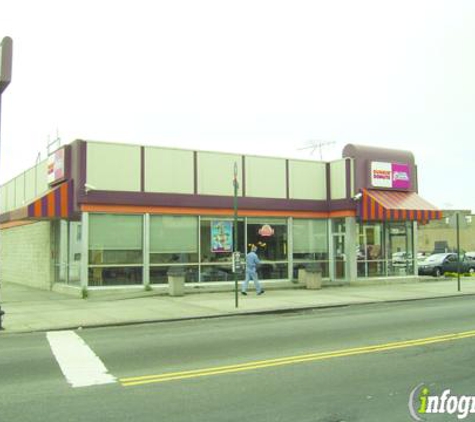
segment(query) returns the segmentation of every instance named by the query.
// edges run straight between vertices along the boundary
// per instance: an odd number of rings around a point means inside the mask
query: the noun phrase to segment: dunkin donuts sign
[[[393,163],[375,162],[371,162],[371,183],[372,187],[379,188],[401,189],[405,190],[410,188],[411,184],[410,166],[406,164]]]

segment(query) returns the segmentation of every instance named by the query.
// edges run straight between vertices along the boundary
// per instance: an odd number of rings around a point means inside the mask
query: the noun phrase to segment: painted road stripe
[[[47,337],[53,353],[67,381],[74,387],[84,387],[112,383],[116,382],[116,378],[110,374],[104,364],[94,353],[84,341],[73,331],[58,331],[56,332],[48,332]]]
[[[223,374],[227,374],[265,368],[281,366],[327,359],[380,352],[405,348],[420,346],[475,337],[475,330],[464,332],[411,340],[354,348],[325,352],[294,356],[231,365],[178,372],[122,378],[119,380],[123,386],[134,386],[146,384],[202,377]]]

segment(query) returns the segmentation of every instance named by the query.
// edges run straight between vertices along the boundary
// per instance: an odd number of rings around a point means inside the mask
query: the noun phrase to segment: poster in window
[[[211,252],[217,253],[218,252],[232,252],[233,248],[232,226],[232,222],[228,221],[211,221]]]

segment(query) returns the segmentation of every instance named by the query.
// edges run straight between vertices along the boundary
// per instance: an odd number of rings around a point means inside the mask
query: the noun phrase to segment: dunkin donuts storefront
[[[315,265],[322,273],[324,284],[347,283],[369,278],[416,277],[416,249],[417,226],[441,217],[441,212],[418,195],[417,167],[412,152],[351,145],[344,147],[341,159],[330,162],[303,160],[77,140],[60,148],[44,161],[22,173],[0,188],[1,266],[4,280],[47,289],[58,287],[101,289],[115,287],[148,287],[158,289],[166,286],[169,274],[175,270],[184,271],[186,286],[192,287],[210,285],[233,288],[232,251],[244,253],[255,244],[262,262],[259,272],[264,285],[285,285],[296,281],[300,269]],[[236,168],[238,184],[238,220],[235,226],[233,217],[234,172]]]
[[[356,212],[354,238],[357,247],[356,266],[356,278],[412,276],[417,274],[416,261],[417,253],[416,248],[417,224],[425,224],[430,220],[443,218],[440,211],[417,194],[418,187],[417,170],[413,154],[407,151],[392,150],[361,146],[347,145],[343,152],[343,156],[352,158],[354,165],[354,171]]]

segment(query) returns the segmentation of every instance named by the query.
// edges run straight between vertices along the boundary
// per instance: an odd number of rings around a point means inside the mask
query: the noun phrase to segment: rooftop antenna
[[[59,135],[59,131],[60,130],[56,129],[56,138],[52,140],[51,141],[50,136],[48,136],[47,149],[47,154],[48,156],[60,148],[61,144],[61,139]]]
[[[337,142],[333,141],[324,141],[315,140],[311,140],[307,141],[305,146],[301,148],[298,150],[311,149],[310,154],[311,155],[313,155],[318,148],[319,151],[320,160],[323,160],[323,156],[322,151],[323,147],[335,144]]]

